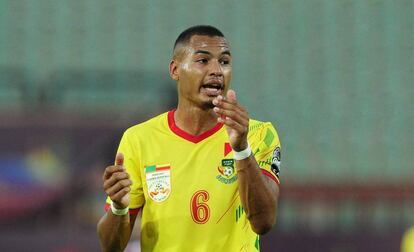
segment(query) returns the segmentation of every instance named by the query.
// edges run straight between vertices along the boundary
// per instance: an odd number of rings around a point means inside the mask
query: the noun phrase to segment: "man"
[[[141,229],[141,251],[259,251],[259,235],[268,232],[275,223],[279,189],[280,145],[277,133],[271,124],[249,119],[246,109],[239,104],[235,91],[229,89],[232,70],[232,58],[228,42],[219,30],[210,26],[195,26],[186,30],[177,38],[169,68],[171,78],[177,82],[178,96],[178,108],[160,115],[148,121],[130,128],[123,134],[114,165],[106,168],[103,177],[103,186],[107,196],[107,211],[98,224],[98,233],[103,251],[122,251],[127,244],[138,212],[142,210]]]

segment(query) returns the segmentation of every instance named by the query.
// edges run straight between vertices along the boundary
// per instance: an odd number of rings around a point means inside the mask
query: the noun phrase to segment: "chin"
[[[201,107],[205,110],[212,109],[216,106],[213,104],[213,99],[211,99],[211,100],[203,102],[201,105]]]

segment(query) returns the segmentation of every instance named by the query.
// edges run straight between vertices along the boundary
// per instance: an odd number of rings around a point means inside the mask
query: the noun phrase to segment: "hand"
[[[105,192],[110,198],[113,202],[115,208],[120,209],[126,208],[130,202],[129,196],[130,188],[132,182],[129,178],[129,174],[126,171],[123,165],[124,157],[122,153],[117,153],[116,158],[115,165],[107,167],[103,175],[103,187]]]
[[[248,144],[247,139],[248,130],[249,126],[249,117],[247,112],[237,101],[236,94],[234,90],[228,90],[226,98],[220,95],[213,100],[213,104],[216,106],[213,109],[218,116],[218,122],[224,123],[226,127],[227,132],[229,136],[229,140],[233,150],[237,151],[241,151],[247,148]]]

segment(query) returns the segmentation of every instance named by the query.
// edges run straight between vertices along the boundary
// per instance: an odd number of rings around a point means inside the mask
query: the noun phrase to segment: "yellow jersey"
[[[414,252],[414,226],[413,226],[404,233],[401,245],[401,252]]]
[[[242,206],[238,190],[237,175],[233,154],[225,127],[221,124],[197,136],[192,135],[178,128],[174,121],[174,109],[126,130],[121,140],[118,152],[124,153],[124,165],[132,180],[130,196],[130,213],[137,213],[138,209],[142,209],[141,229],[141,251],[167,252],[172,251],[183,252],[192,251],[260,251],[259,244],[259,236],[253,232]],[[280,155],[280,144],[278,136],[272,124],[268,122],[262,122],[250,119],[248,140],[256,159],[264,174],[268,176],[279,185]],[[107,198],[107,209],[111,201]]]

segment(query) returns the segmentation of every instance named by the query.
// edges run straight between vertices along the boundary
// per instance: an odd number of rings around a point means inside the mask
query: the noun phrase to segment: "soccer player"
[[[275,223],[279,190],[280,144],[278,136],[271,123],[250,119],[246,109],[239,103],[235,91],[229,88],[232,72],[232,57],[228,41],[218,29],[210,26],[194,26],[181,33],[175,42],[172,59],[169,66],[170,77],[177,82],[178,98],[178,107],[126,130],[121,140],[115,160],[115,164],[106,168],[103,175],[103,186],[107,196],[106,213],[99,222],[97,227],[101,245],[104,251],[122,251],[128,243],[138,212],[141,211],[141,250],[158,252],[173,251],[181,252],[194,251],[259,251],[259,236],[269,231]]]

